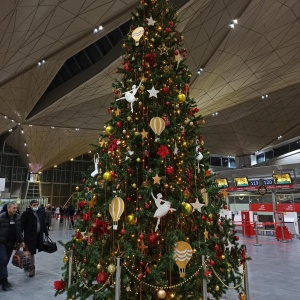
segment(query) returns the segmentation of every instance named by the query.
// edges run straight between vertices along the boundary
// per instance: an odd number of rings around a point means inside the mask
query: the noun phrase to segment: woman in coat
[[[29,277],[35,276],[35,260],[34,256],[37,252],[36,249],[39,252],[43,250],[43,241],[44,237],[43,232],[48,237],[48,230],[45,223],[45,212],[38,207],[38,200],[31,200],[30,204],[30,208],[22,213],[21,218],[21,222],[22,230],[24,233],[24,241],[30,252],[32,256],[32,262],[29,268]]]

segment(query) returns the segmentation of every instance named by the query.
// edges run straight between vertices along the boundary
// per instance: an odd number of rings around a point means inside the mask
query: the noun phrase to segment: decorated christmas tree
[[[95,299],[202,299],[204,288],[215,299],[220,299],[229,286],[236,288],[237,294],[242,291],[243,272],[241,266],[246,261],[245,248],[237,243],[238,238],[231,219],[222,214],[227,208],[223,194],[217,188],[207,162],[209,153],[205,146],[200,127],[204,121],[194,100],[189,97],[191,73],[186,63],[187,52],[183,45],[183,37],[177,30],[177,11],[171,7],[168,0],[142,0],[140,6],[133,12],[131,29],[123,44],[123,62],[113,86],[112,102],[109,108],[111,116],[100,136],[94,157],[95,165],[93,170],[89,172],[79,190],[78,217],[76,223],[76,232],[70,241],[64,244],[65,252],[62,280],[55,282],[56,294],[67,292],[67,299],[85,299],[91,296]]]

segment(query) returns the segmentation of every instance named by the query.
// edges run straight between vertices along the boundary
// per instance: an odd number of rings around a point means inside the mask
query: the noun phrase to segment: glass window
[[[281,155],[285,154],[289,152],[289,144],[282,146],[274,149],[274,157],[277,157]]]
[[[210,162],[212,166],[221,166],[221,158],[219,157],[210,157]]]
[[[222,157],[222,166],[228,168],[229,166],[229,159],[225,157]]]
[[[274,154],[273,150],[271,150],[266,152],[265,153],[265,160],[268,160],[274,158]]]
[[[235,158],[229,158],[229,168],[236,168],[236,163]]]
[[[261,163],[265,161],[265,153],[262,153],[258,155],[257,154],[256,159],[257,163]]]
[[[290,151],[292,151],[300,149],[300,140],[299,140],[297,141],[296,141],[290,144]]]

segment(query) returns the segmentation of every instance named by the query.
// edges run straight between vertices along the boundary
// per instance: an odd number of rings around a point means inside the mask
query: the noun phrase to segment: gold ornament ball
[[[126,220],[127,223],[131,224],[135,224],[137,222],[137,218],[132,214],[128,214],[130,215],[127,215]]]
[[[100,218],[102,217],[102,214],[101,213],[97,213],[97,217]]]
[[[132,185],[133,188],[136,188],[137,186],[134,182]]]
[[[191,205],[191,204],[184,202],[182,204],[184,213],[187,215],[190,215],[191,214],[193,209]]]
[[[217,284],[215,287],[215,291],[219,291],[220,289],[220,288]]]
[[[102,267],[100,263],[98,265],[97,263],[97,268],[98,270],[102,268],[100,267]]]
[[[110,264],[107,269],[109,270],[107,271],[111,274],[113,274],[116,270],[116,266],[114,264]]]
[[[68,256],[64,256],[63,261],[65,263],[67,263],[69,259]]]
[[[179,103],[184,103],[186,100],[186,96],[185,95],[181,93],[182,94],[178,94],[177,99]]]
[[[159,299],[165,299],[166,295],[166,291],[162,289],[160,289],[157,293],[158,300]]]
[[[224,260],[225,260],[225,255],[221,255],[221,259]]]
[[[141,160],[142,159],[138,158],[137,157],[136,162],[140,163],[138,162],[141,162]]]
[[[103,179],[107,181],[111,181],[112,179],[111,173],[109,172],[105,172],[103,175]]]
[[[240,292],[238,295],[238,298],[241,300],[247,300],[247,296],[244,292]]]
[[[78,191],[79,190],[79,186],[76,186],[75,190]]]
[[[109,125],[109,127],[108,125],[105,129],[105,133],[108,135],[111,135],[113,132],[113,127]]]

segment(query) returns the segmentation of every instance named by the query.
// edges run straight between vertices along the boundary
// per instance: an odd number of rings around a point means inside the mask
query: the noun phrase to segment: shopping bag
[[[57,251],[57,247],[56,242],[53,242],[49,237],[45,237],[43,241],[43,249],[42,251],[49,253],[53,253]]]
[[[13,256],[12,257],[12,261],[11,261],[13,265],[21,269],[28,269],[29,266],[31,266],[31,261],[32,259],[31,254],[26,246],[23,247],[23,249],[22,251],[18,245]]]

